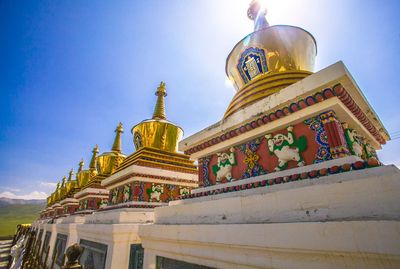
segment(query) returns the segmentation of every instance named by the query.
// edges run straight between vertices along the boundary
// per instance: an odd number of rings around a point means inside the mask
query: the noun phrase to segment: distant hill
[[[4,236],[13,235],[18,224],[27,223],[31,223],[39,217],[39,212],[45,208],[46,204],[46,200],[28,200],[18,199],[0,198],[0,236]]]
[[[0,206],[5,205],[41,205],[45,205],[46,204],[46,200],[35,199],[31,200],[17,199],[13,199],[2,197],[0,197]]]

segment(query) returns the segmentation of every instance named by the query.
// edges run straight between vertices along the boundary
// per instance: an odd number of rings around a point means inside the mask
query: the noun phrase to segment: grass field
[[[13,235],[15,232],[17,225],[23,223],[31,223],[38,218],[40,212],[44,207],[44,205],[4,205],[0,207],[0,236],[4,236]]]

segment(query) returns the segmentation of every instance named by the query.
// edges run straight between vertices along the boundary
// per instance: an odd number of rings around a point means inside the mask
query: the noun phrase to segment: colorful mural
[[[135,181],[115,188],[111,190],[110,189],[109,202],[110,205],[115,205],[129,202],[133,201],[152,202],[162,202],[166,203],[170,201],[174,200],[181,196],[186,195],[190,193],[191,189],[190,187],[176,185],[172,184],[168,184],[147,182],[141,182]]]
[[[376,158],[376,154],[372,147],[368,145],[363,137],[358,134],[352,129],[348,129],[346,124],[342,126],[338,120],[334,111],[329,110],[319,115],[305,120],[293,126],[289,126],[285,129],[270,133],[234,147],[222,152],[208,156],[199,160],[199,181],[202,186],[207,186],[239,180],[296,167],[318,163],[350,155],[351,154],[361,157],[365,160],[372,157]],[[351,148],[349,152],[348,144]]]

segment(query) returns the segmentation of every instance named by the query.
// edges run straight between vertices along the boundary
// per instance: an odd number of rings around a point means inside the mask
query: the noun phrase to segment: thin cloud
[[[7,192],[9,191],[0,193],[0,198],[19,199],[29,200],[36,199],[46,199],[48,195],[46,193],[38,191],[34,191],[28,194],[24,195],[17,195],[11,192]]]
[[[5,190],[3,191],[16,192],[20,192],[21,190],[21,189],[9,187],[0,187],[0,189]]]
[[[50,182],[40,182],[40,186],[46,187],[49,188],[56,188],[57,184],[58,183]]]

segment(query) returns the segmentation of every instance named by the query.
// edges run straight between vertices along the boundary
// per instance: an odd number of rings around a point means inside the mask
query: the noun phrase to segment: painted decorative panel
[[[37,242],[42,242],[40,243],[44,242],[41,240],[43,240],[42,236],[43,238],[43,234],[44,230],[42,229],[40,229],[38,239],[37,237]],[[41,247],[40,245],[39,247]]]
[[[340,144],[340,141],[345,141],[343,133],[349,133],[348,131],[344,132],[336,117],[334,111],[328,111],[304,121],[277,131],[271,133],[267,133],[259,137],[217,153],[206,157],[199,160],[199,181],[202,186],[206,186],[244,179],[283,170],[317,163],[349,155],[346,142]],[[344,148],[340,153],[331,150],[332,141],[338,141],[336,146]],[[371,151],[369,155],[373,156],[375,154]],[[330,123],[335,122],[334,126]]]
[[[131,244],[130,251],[129,265],[129,269],[143,269],[144,254],[144,250],[141,244]]]
[[[114,205],[128,202],[133,201],[156,202],[162,202],[166,203],[182,195],[185,195],[190,193],[191,188],[172,184],[167,184],[147,182],[139,182],[135,181],[115,188],[110,190],[109,199],[109,204]]]
[[[242,79],[246,84],[251,80],[259,75],[267,72],[268,71],[265,54],[264,50],[260,48],[254,47],[250,47],[245,50],[242,54],[239,60],[237,67]]]
[[[107,245],[83,239],[80,240],[80,244],[84,249],[84,250],[81,257],[80,258],[80,264],[86,269],[104,269],[105,267],[106,258],[107,254]]]
[[[42,247],[46,252],[49,245],[51,234],[51,232],[47,231],[45,235],[45,236],[43,243],[43,247]],[[45,260],[45,255],[43,255],[42,258],[42,262],[46,261]]]
[[[108,199],[106,198],[101,198],[95,197],[97,198],[89,198],[83,199],[79,201],[79,206],[78,211],[89,210],[96,210],[107,205],[108,203]]]
[[[63,264],[64,260],[64,254],[66,249],[67,237],[68,239],[67,235],[62,234],[58,233],[56,239],[56,241],[53,253],[57,255],[56,258],[56,268],[60,268]]]

